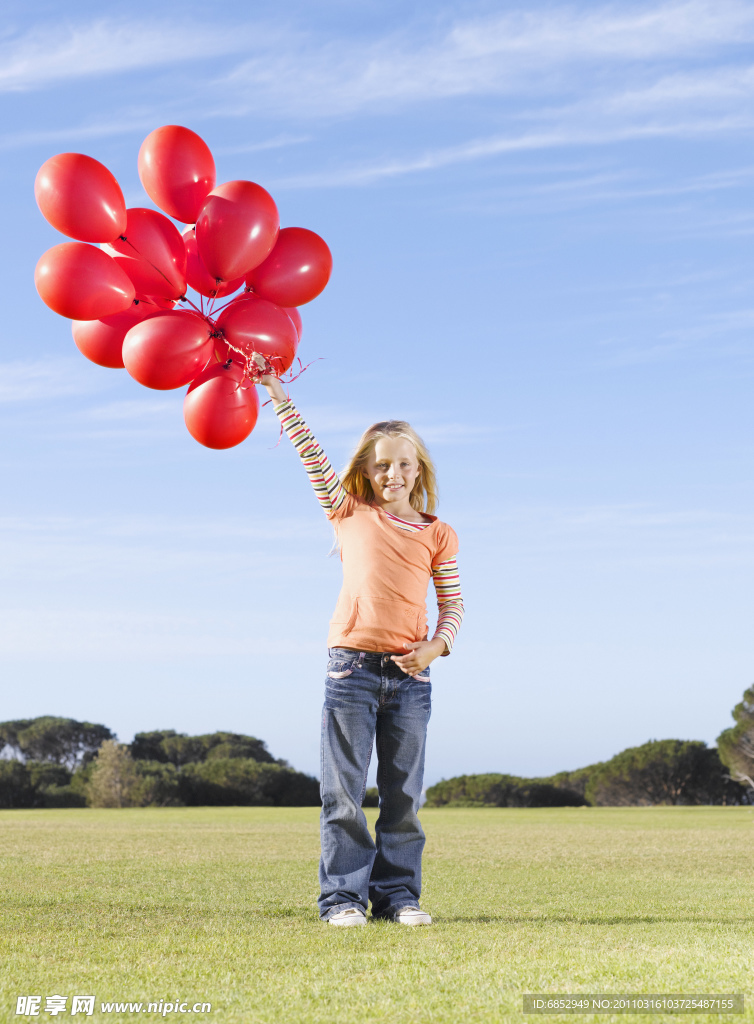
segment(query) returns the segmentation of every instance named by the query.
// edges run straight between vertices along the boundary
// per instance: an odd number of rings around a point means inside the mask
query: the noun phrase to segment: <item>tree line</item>
[[[319,781],[293,769],[285,760],[273,758],[263,741],[251,736],[227,732],[190,736],[170,730],[138,733],[131,744],[120,744],[107,726],[50,716],[0,723],[0,808],[246,805],[290,806],[319,805]]]
[[[426,806],[478,806],[501,807],[687,805],[701,804],[737,805],[754,803],[754,690],[754,685],[745,691],[742,701],[732,711],[736,725],[723,731],[712,749],[702,741],[661,740],[626,749],[609,760],[569,772],[560,772],[548,777],[530,779],[496,773],[458,776],[438,783],[427,790]]]
[[[274,758],[261,739],[225,731],[193,736],[166,730],[138,733],[131,744],[119,744],[114,733],[103,725],[50,716],[0,723],[0,808],[240,805],[315,806],[320,804],[318,780],[295,770],[284,760]],[[441,781],[427,790],[427,806],[543,807],[548,806],[627,806],[665,804],[754,804],[754,685],[732,711],[735,725],[719,734],[716,749],[700,741],[660,740],[624,750],[608,761],[542,778],[524,778],[498,773],[464,775]],[[377,790],[373,788],[365,793],[364,806],[378,806]]]

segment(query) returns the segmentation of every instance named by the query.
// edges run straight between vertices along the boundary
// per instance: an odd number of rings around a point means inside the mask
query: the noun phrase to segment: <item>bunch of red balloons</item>
[[[326,287],[332,268],[332,256],[322,237],[302,227],[280,228],[278,211],[272,196],[254,181],[236,180],[216,185],[215,163],[207,145],[195,132],[172,124],[152,131],[142,143],[138,159],[139,177],[149,197],[167,216],[148,208],[126,208],[122,192],[112,173],[98,161],[83,154],[63,153],[46,160],[36,176],[35,195],[42,214],[57,230],[78,241],[59,243],[39,258],[34,281],[42,300],[57,313],[72,320],[74,343],[87,358],[103,367],[124,368],[142,385],[162,391],[188,385],[183,416],[192,437],[209,448],[229,448],[245,440],[256,424],[259,402],[254,384],[262,374],[251,357],[259,352],[277,377],[289,370],[296,358],[302,323],[297,307],[314,299]],[[170,217],[188,225],[181,235]],[[187,286],[197,293],[198,304],[187,295]]]

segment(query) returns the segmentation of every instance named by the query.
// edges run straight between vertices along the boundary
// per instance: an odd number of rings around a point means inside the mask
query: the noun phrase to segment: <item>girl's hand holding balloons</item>
[[[265,387],[274,404],[279,404],[287,400],[287,396],[278,377],[270,372],[271,368],[270,364],[266,357],[260,353],[256,352],[252,354],[250,361],[262,374],[259,378],[259,383]]]

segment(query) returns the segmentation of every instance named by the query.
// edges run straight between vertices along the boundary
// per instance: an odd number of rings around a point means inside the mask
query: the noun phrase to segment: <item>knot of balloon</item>
[[[315,299],[329,283],[333,258],[323,238],[305,227],[280,227],[278,208],[269,192],[251,180],[230,180],[217,185],[214,159],[204,139],[186,127],[168,124],[149,133],[138,152],[138,174],[147,195],[157,208],[127,207],[117,180],[103,164],[86,154],[60,153],[45,161],[35,179],[35,197],[45,220],[69,239],[46,251],[36,265],[35,282],[40,297],[54,312],[71,320],[74,343],[85,357],[104,368],[124,368],[140,385],[161,391],[187,387],[183,403],[184,419],[191,437],[207,447],[222,450],[239,444],[254,430],[260,406],[256,385],[265,374],[292,381],[306,370],[298,354],[303,326],[299,307]],[[264,370],[252,360],[255,353],[264,356]]]

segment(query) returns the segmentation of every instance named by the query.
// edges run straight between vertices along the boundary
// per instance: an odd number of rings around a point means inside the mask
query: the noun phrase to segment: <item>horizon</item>
[[[175,735],[190,738],[203,735],[223,734],[240,736],[260,742],[270,756],[276,761],[283,761],[296,771],[303,771],[284,754],[280,755],[270,750],[266,740],[262,737],[236,733],[232,730],[219,728],[210,733],[188,734],[178,732],[169,728],[164,728],[153,730],[138,730],[128,743],[123,742],[114,731],[110,730],[114,741],[125,746],[130,746],[137,736],[149,735],[154,732],[174,733]],[[537,773],[527,776],[517,776],[503,769],[490,770],[484,773],[473,773],[462,771],[457,773],[449,779],[443,777],[430,783],[424,782],[422,793],[425,794],[428,789],[441,782],[448,781],[455,777],[488,774],[494,775],[498,774],[515,778],[530,779],[547,779],[559,774],[573,774],[588,768],[596,767],[605,761],[580,765],[574,768],[562,768],[546,774]],[[604,760],[609,761],[626,751],[657,743],[669,742],[696,743],[700,742],[706,745],[707,749],[717,750],[716,743],[709,744],[705,741],[692,738],[670,737],[651,738],[639,744],[618,751]],[[7,753],[8,743],[0,748],[0,760],[13,760],[19,756]],[[104,722],[92,722],[88,720],[77,724],[110,727]],[[35,759],[21,755],[22,764]],[[38,718],[51,718],[64,716],[47,716],[43,715]],[[251,755],[234,755],[241,757],[251,757]]]

